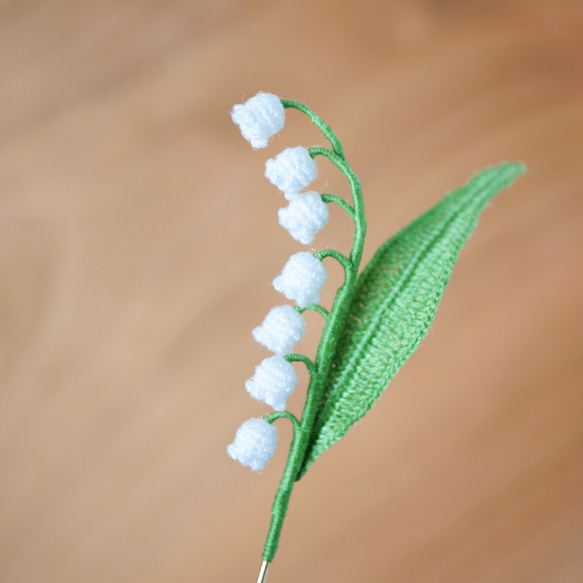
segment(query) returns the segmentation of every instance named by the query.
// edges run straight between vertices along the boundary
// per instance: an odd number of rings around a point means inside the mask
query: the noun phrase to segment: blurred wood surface
[[[298,112],[288,113],[285,127],[266,150],[253,151],[230,120],[230,107],[262,89],[309,104],[333,126],[363,183],[369,223],[365,262],[380,243],[479,169],[503,160],[525,160],[530,171],[488,208],[460,258],[431,332],[370,414],[315,464],[294,491],[280,546],[267,582],[562,583],[583,581],[583,33],[583,3],[576,1],[274,1],[58,2],[0,2],[0,582],[5,583],[255,582],[274,495],[290,438],[289,426],[279,423],[280,447],[265,471],[257,475],[229,459],[224,451],[241,422],[268,410],[248,397],[243,384],[267,352],[254,343],[249,332],[281,298],[269,284],[291,254],[301,249],[277,223],[277,209],[286,202],[263,177],[264,162],[285,147],[324,141]],[[350,222],[336,210],[314,245],[347,249],[353,236]],[[321,162],[316,188],[348,196],[347,185],[331,165]],[[313,355],[321,325],[317,316],[307,315],[309,332],[300,349]],[[323,303],[329,303],[341,275],[331,267]],[[306,379],[304,374],[289,407],[301,412]]]

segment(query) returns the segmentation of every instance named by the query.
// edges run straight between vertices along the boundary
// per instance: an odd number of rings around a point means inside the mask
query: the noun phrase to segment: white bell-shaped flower
[[[261,418],[253,418],[244,422],[237,431],[234,441],[227,448],[227,452],[230,457],[255,471],[260,471],[272,457],[275,451],[278,439],[276,428],[271,424]]]
[[[256,368],[254,376],[245,383],[245,387],[252,397],[262,401],[277,411],[284,411],[287,399],[293,392],[297,383],[297,377],[295,369],[292,364],[285,360],[282,356],[276,355],[262,361]]]
[[[303,308],[312,303],[317,304],[320,299],[319,293],[327,278],[326,270],[322,262],[310,253],[306,252],[300,252],[290,257],[279,276],[274,279],[273,284],[276,290],[284,294],[288,299],[295,300],[298,306]]]
[[[305,324],[302,315],[297,312],[292,306],[285,305],[272,308],[265,318],[262,324],[251,332],[256,341],[269,349],[279,355],[284,355],[290,353],[294,344],[302,338],[305,330]]]
[[[290,200],[296,197],[298,192],[310,184],[317,177],[317,168],[316,163],[305,148],[299,146],[294,148],[289,148],[283,151],[273,159],[267,160],[265,175],[270,181],[282,191],[287,199]]]
[[[292,237],[303,244],[311,244],[315,235],[327,223],[329,215],[328,210],[328,206],[317,192],[310,191],[305,193],[299,193],[296,198],[292,199],[286,208],[279,209],[278,214],[279,222],[281,226],[288,230]]]
[[[260,92],[242,104],[234,105],[231,115],[233,122],[238,125],[244,138],[248,140],[254,149],[263,148],[267,146],[269,139],[283,128],[285,119],[285,111],[283,106],[279,97],[269,93]]]

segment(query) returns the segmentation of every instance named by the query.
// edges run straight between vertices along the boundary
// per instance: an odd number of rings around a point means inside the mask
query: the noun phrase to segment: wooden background
[[[480,168],[505,160],[525,160],[530,172],[490,205],[461,257],[430,334],[367,418],[319,460],[296,488],[269,582],[560,583],[583,581],[583,162],[583,4],[578,1],[237,1],[1,1],[0,9],[0,582],[5,583],[255,582],[272,502],[291,435],[287,423],[279,423],[280,449],[265,471],[257,475],[229,459],[224,451],[242,420],[268,412],[245,393],[244,382],[267,353],[252,340],[250,331],[281,298],[269,284],[291,254],[302,249],[275,221],[284,198],[263,178],[264,161],[288,146],[322,144],[322,138],[298,112],[290,112],[284,129],[266,150],[253,151],[230,120],[230,107],[262,89],[309,104],[333,126],[363,183],[369,222],[365,261],[381,242]],[[335,210],[315,245],[347,249],[352,235],[349,221]],[[349,196],[344,179],[324,160],[316,187]],[[313,355],[321,322],[311,314],[302,350]],[[329,302],[340,275],[332,267],[323,302]],[[304,375],[290,405],[298,413],[303,401]]]

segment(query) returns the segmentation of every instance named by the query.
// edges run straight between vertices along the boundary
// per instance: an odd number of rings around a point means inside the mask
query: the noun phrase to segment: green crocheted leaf
[[[417,347],[429,329],[459,253],[475,226],[480,212],[492,198],[525,170],[520,163],[507,163],[483,171],[472,178],[469,183],[449,195],[381,246],[359,277],[347,320],[334,356],[324,395],[320,403],[303,464],[298,477],[325,451],[345,435],[352,425],[367,413],[391,380]]]

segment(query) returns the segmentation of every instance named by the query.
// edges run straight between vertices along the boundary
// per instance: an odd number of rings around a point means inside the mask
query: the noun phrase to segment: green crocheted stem
[[[329,312],[322,306],[318,304],[308,304],[307,306],[303,307],[296,306],[295,308],[297,312],[302,313],[307,310],[314,311],[318,313],[326,320],[329,316]]]
[[[277,420],[283,418],[289,419],[292,423],[294,431],[300,426],[300,422],[291,412],[285,411],[276,411],[264,417],[264,420],[271,424],[272,423]]]
[[[320,312],[325,318],[325,323],[314,364],[302,355],[287,355],[288,360],[305,362],[310,373],[310,382],[308,387],[306,400],[299,424],[294,424],[294,433],[285,469],[272,506],[272,518],[263,553],[263,561],[271,562],[277,549],[282,527],[295,481],[299,480],[299,472],[302,467],[311,436],[315,419],[322,397],[339,337],[347,317],[356,282],[363,250],[366,225],[360,181],[344,157],[342,145],[328,125],[308,107],[296,101],[281,100],[285,108],[293,107],[305,113],[331,143],[333,149],[318,147],[309,149],[311,157],[321,155],[327,158],[344,173],[349,182],[352,195],[352,206],[341,198],[330,194],[321,195],[324,201],[335,203],[342,207],[355,222],[355,230],[354,239],[349,258],[335,250],[324,250],[315,252],[314,256],[321,260],[327,257],[332,257],[341,263],[345,272],[345,281],[338,289],[330,312],[326,312],[321,306],[311,305],[306,308]],[[282,414],[272,414],[265,419],[272,420],[289,416]]]
[[[289,362],[303,362],[306,366],[306,367],[311,376],[315,370],[315,365],[311,359],[304,355],[296,353],[290,353],[286,355],[283,358]]]
[[[328,193],[325,193],[321,195],[322,200],[327,203],[332,203],[336,204],[342,208],[355,222],[356,219],[354,210],[350,204],[346,201],[337,195]]]
[[[318,259],[322,260],[327,257],[332,257],[336,259],[342,266],[344,268],[345,274],[349,271],[353,269],[353,264],[351,260],[347,257],[341,253],[336,250],[332,249],[326,249],[324,250],[318,251],[312,254]]]
[[[303,103],[292,100],[281,99],[281,102],[284,108],[291,108],[299,110],[307,116],[316,127],[321,131],[325,138],[329,140],[334,150],[339,156],[343,157],[343,148],[340,142],[328,124],[324,122],[324,120]]]
[[[362,255],[366,230],[366,220],[364,214],[364,207],[361,184],[358,177],[344,157],[329,149],[320,147],[313,147],[308,150],[313,159],[317,154],[326,157],[337,167],[342,171],[348,180],[351,190],[353,206],[347,212],[355,222],[355,228],[354,239],[350,255],[350,259],[358,271]]]

